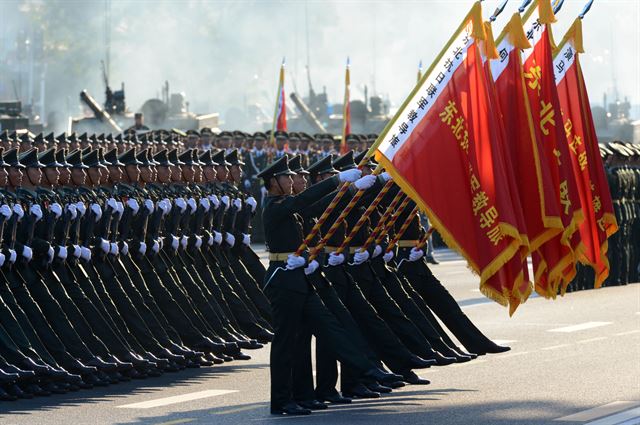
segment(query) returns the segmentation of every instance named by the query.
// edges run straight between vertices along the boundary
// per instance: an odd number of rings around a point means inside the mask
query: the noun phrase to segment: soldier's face
[[[140,176],[140,171],[137,165],[127,165],[126,168],[126,173],[130,182],[136,182],[139,180]]]
[[[101,180],[101,169],[98,167],[92,167],[87,170],[87,173],[89,178],[89,182],[94,185],[100,184]]]
[[[42,173],[40,169],[38,168],[30,167],[26,169],[28,177],[31,183],[35,185],[39,185],[41,183],[42,177]]]
[[[242,172],[239,165],[232,165],[230,168],[230,172],[231,178],[233,183],[239,183],[241,180]]]
[[[286,195],[291,195],[293,190],[293,181],[291,176],[287,175],[282,175],[284,176],[278,176],[277,179],[279,186],[283,193],[281,194]]]
[[[218,165],[217,167],[216,165],[216,177],[218,181],[222,182],[226,181],[229,171],[227,167],[222,165]]]
[[[203,181],[202,177],[203,175],[203,171],[201,166],[197,165],[193,167],[194,171],[194,182],[199,183]]]
[[[306,189],[307,185],[307,180],[305,175],[303,174],[296,174],[293,178],[293,184],[292,189],[294,194],[296,194],[300,193]]]
[[[86,176],[84,169],[77,168],[73,168],[71,172],[71,178],[74,184],[80,186],[84,185],[85,184]]]
[[[60,185],[65,185],[69,183],[71,177],[71,173],[69,169],[65,167],[63,167],[58,169],[59,173],[59,178],[58,180]]]
[[[231,139],[228,137],[222,137],[224,138],[219,138],[218,141],[219,148],[224,149],[228,149],[230,145]]]
[[[108,172],[109,178],[109,180],[113,183],[119,183],[122,179],[122,169],[118,166],[110,166],[108,167],[109,173]]]
[[[57,168],[48,167],[44,169],[44,174],[46,178],[46,181],[53,186],[56,186],[59,182],[59,172]]]
[[[21,186],[22,182],[23,174],[20,170],[20,169],[14,167],[10,167],[8,175],[9,179],[9,184],[14,187]]]
[[[157,169],[157,180],[161,183],[166,183],[170,182],[171,178],[171,171],[169,167],[170,166],[158,166]]]
[[[216,175],[216,171],[214,167],[212,166],[204,166],[203,168],[203,172],[204,178],[206,182],[211,182],[215,181]]]
[[[108,168],[101,168],[100,171],[100,184],[102,184],[103,185],[108,183],[109,181],[110,176],[110,172]]]
[[[282,138],[277,138],[276,141],[276,148],[279,150],[285,149],[284,148],[285,145],[286,139]]]
[[[140,178],[143,182],[148,183],[152,181],[152,172],[149,166],[142,166],[144,167],[140,167]]]
[[[255,139],[254,144],[255,144],[255,148],[259,150],[262,149],[263,149],[265,140],[261,138],[257,139]]]
[[[180,166],[171,166],[171,180],[174,181],[180,181],[182,178],[182,172]]]
[[[195,175],[193,167],[189,165],[183,165],[182,167],[181,165],[182,171],[182,175],[183,179],[187,182],[193,182],[194,180],[194,175]]]
[[[365,165],[362,169],[362,174],[363,176],[368,175],[372,173],[372,169],[370,167],[366,166]]]
[[[0,186],[6,186],[8,182],[8,173],[6,169],[7,168],[0,168]]]
[[[244,143],[244,139],[242,138],[235,138],[234,141],[234,147],[238,149],[242,148],[242,147]]]

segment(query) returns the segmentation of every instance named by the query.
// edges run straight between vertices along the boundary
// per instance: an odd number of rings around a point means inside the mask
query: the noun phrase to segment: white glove
[[[214,231],[214,240],[216,244],[221,245],[222,241],[223,240],[222,235],[220,232]]]
[[[424,256],[424,252],[422,249],[418,249],[414,247],[414,248],[411,249],[409,256],[409,261],[412,262],[416,261],[423,257]]]
[[[158,241],[154,241],[154,242],[152,246],[152,250],[156,255],[159,252],[160,248],[160,243]]]
[[[163,249],[164,245],[164,240],[163,238],[159,238],[154,242],[157,242],[159,246],[159,250]]]
[[[187,206],[186,201],[182,198],[176,198],[174,202],[174,203],[181,211],[183,214],[186,210]]]
[[[369,255],[368,251],[362,251],[364,252],[357,251],[354,255],[353,262],[355,265],[359,265],[363,263],[369,259]]]
[[[110,246],[109,241],[105,240],[106,239],[101,239],[100,244],[100,249],[106,254],[108,254],[110,249]]]
[[[5,262],[5,258],[6,259],[4,254],[0,253],[0,266],[1,268],[4,264]]]
[[[309,264],[304,270],[304,271],[306,275],[309,275],[313,273],[318,269],[319,265],[319,264],[316,260],[312,260]]]
[[[90,261],[91,259],[91,250],[87,247],[82,246],[80,249],[81,249],[81,252],[80,257],[86,261]]]
[[[72,245],[73,247],[73,256],[80,259],[82,251],[80,246],[78,245]]]
[[[178,237],[173,235],[172,234],[171,239],[172,237],[171,246],[175,252],[176,251],[178,250],[180,241]]]
[[[210,246],[212,246],[215,240],[214,241],[214,237],[213,234],[211,234],[208,239],[207,244]]]
[[[68,253],[67,248],[64,246],[59,246],[58,253],[58,257],[63,260],[66,260]]]
[[[376,245],[373,252],[372,257],[372,258],[376,258],[378,256],[382,253],[382,247],[380,245]]]
[[[118,245],[115,243],[110,243],[110,248],[109,253],[113,255],[117,255],[119,252]]]
[[[218,209],[220,205],[220,201],[218,197],[214,194],[210,195],[209,194],[208,198],[214,206],[214,209]]]
[[[231,233],[227,232],[226,231],[225,238],[225,240],[232,248],[235,244],[235,238]]]
[[[51,263],[55,257],[55,250],[50,246],[48,250],[47,257],[48,255],[48,263]]]
[[[90,207],[91,210],[95,216],[95,222],[97,222],[101,219],[102,215],[102,209],[100,205],[96,203],[92,203]]]
[[[9,250],[10,254],[9,260],[11,264],[15,263],[15,262],[17,258],[17,254],[15,250],[11,249]]]
[[[129,252],[128,249],[128,244],[124,241],[122,241],[122,246],[120,249],[120,254],[127,256]]]
[[[2,214],[5,218],[9,218],[11,215],[12,214],[11,209],[7,204],[3,204],[0,208],[0,214]]]
[[[62,208],[60,204],[58,203],[52,203],[49,207],[49,211],[53,213],[57,219],[61,217],[62,213]]]
[[[288,254],[286,269],[291,270],[301,267],[305,265],[306,261],[303,257],[298,256],[294,254],[290,254],[289,256]]]
[[[339,265],[343,263],[345,259],[344,254],[340,253],[341,254],[336,254],[335,252],[331,252],[329,255],[328,260],[328,264],[331,266],[335,266]]]
[[[30,261],[32,258],[33,253],[32,249],[28,246],[25,245],[23,248],[22,255],[27,261]]]
[[[165,198],[158,203],[158,207],[162,210],[162,214],[163,216],[169,213],[171,209],[171,202],[166,198]]]
[[[24,211],[21,205],[19,204],[14,204],[13,207],[13,212],[17,215],[19,220],[23,218],[24,215]]]
[[[76,205],[76,209],[78,213],[79,213],[81,217],[84,216],[84,215],[86,211],[86,206],[83,202],[79,201],[74,205]]]
[[[364,190],[368,189],[374,185],[376,181],[376,176],[370,174],[365,176],[364,176],[357,180],[354,184],[355,187],[359,190]]]
[[[388,251],[390,252],[386,252],[383,256],[383,260],[387,263],[394,257],[394,252],[392,251]]]
[[[197,208],[197,204],[195,199],[192,197],[187,200],[187,204],[191,210],[190,213],[191,213],[195,212]]]
[[[188,237],[186,236],[182,236],[182,238],[180,240],[180,244],[183,249],[187,249],[186,248],[188,244]]]
[[[113,198],[109,198],[107,202],[107,206],[113,210],[116,211],[117,209],[117,204],[115,199]]]
[[[392,180],[392,177],[388,172],[384,172],[380,174],[380,175],[384,182],[388,182],[388,181]]]
[[[77,216],[77,209],[75,204],[67,204],[66,209],[70,214],[72,220],[75,220]]]
[[[154,204],[152,200],[150,199],[146,199],[144,202],[144,206],[147,210],[149,214],[153,213],[154,209]]]
[[[36,204],[34,204],[29,208],[30,213],[36,217],[36,222],[40,220],[42,218],[43,214],[42,210],[40,206]]]
[[[235,198],[233,201],[233,203],[237,211],[240,211],[242,208],[242,200],[238,198]]]
[[[222,196],[221,200],[224,205],[226,211],[229,208],[230,204],[230,200],[228,196],[227,195],[223,195],[225,196]]]
[[[132,198],[127,200],[127,206],[133,211],[133,215],[137,215],[138,212],[140,207],[136,199],[135,199]]]
[[[205,197],[201,198],[200,197],[199,204],[201,206],[202,206],[205,212],[208,212],[210,208],[210,204],[211,206],[209,199]]]
[[[138,250],[140,254],[144,256],[146,253],[147,247],[146,243],[142,242],[140,242],[140,245]]]
[[[349,169],[351,170],[346,170],[341,172],[338,174],[340,182],[354,182],[360,178],[362,174],[360,170],[356,169]]]
[[[245,203],[251,207],[252,212],[256,212],[255,211],[257,207],[257,202],[256,200],[252,195],[245,200]]]
[[[195,247],[198,249],[200,249],[202,245],[202,237],[198,235],[195,236],[196,240],[195,243]]]
[[[250,236],[249,234],[243,234],[243,238],[242,243],[248,247],[251,245],[251,241]]]
[[[116,210],[121,217],[124,211],[124,204],[122,202],[118,201],[116,203],[117,208]]]

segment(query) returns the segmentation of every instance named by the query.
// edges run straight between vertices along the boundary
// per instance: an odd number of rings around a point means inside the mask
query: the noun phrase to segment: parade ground
[[[198,424],[250,424],[254,423],[353,424],[633,424],[640,423],[640,284],[568,293],[564,298],[553,302],[534,296],[510,319],[505,309],[481,295],[477,289],[477,278],[466,269],[464,261],[451,252],[440,251],[435,255],[442,263],[433,267],[434,273],[447,287],[474,323],[495,341],[513,347],[508,353],[482,356],[471,362],[422,370],[418,373],[432,382],[426,386],[407,386],[379,399],[354,401],[352,405],[334,406],[306,417],[277,417],[269,414],[269,346],[250,353],[253,360],[206,368],[185,370],[179,373],[123,383],[105,388],[0,404],[0,423],[4,425],[87,424],[137,424],[141,425]]]

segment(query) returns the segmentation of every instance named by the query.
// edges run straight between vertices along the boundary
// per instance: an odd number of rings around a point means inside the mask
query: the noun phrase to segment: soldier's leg
[[[297,336],[295,342],[293,360],[292,387],[293,398],[297,402],[305,402],[315,399],[313,374],[311,354],[311,345],[312,335],[308,325],[303,322],[300,328]]]
[[[236,255],[235,260],[230,263],[234,273],[259,313],[261,317],[269,321],[271,313],[268,301],[261,290],[257,282],[245,266],[242,257]],[[262,275],[262,279],[264,278],[264,272]],[[259,282],[264,281],[259,279]],[[233,252],[231,255],[235,255]]]

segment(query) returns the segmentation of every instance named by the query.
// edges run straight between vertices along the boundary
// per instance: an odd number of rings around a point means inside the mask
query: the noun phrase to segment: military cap
[[[23,133],[18,136],[18,139],[20,143],[29,143],[29,144],[33,143],[34,139],[31,133],[27,131]]]
[[[63,145],[69,143],[69,141],[67,137],[67,134],[63,132],[55,138],[55,140],[58,144],[59,145]]]
[[[178,158],[177,149],[171,149],[168,153],[168,159],[172,165],[178,166],[179,165],[184,165],[184,163]]]
[[[206,135],[210,135],[209,136],[213,135],[211,128],[207,127],[203,127],[200,131],[200,133],[202,136]]]
[[[358,165],[361,163],[365,156],[367,152],[363,151],[356,156],[354,158],[354,162]],[[368,157],[367,161],[364,165],[364,166],[371,167],[375,167],[378,165],[377,164],[373,159],[371,155],[370,157]]]
[[[213,159],[211,154],[211,150],[205,150],[199,157],[199,161],[200,161],[202,165],[209,166],[213,166],[218,165]]]
[[[43,133],[39,133],[34,137],[33,142],[34,144],[43,143],[43,144],[46,143]]]
[[[9,133],[7,130],[3,130],[5,131],[0,132],[0,142],[8,142],[9,140]]]
[[[227,156],[226,154],[225,160],[232,165],[245,165],[245,164],[241,159],[239,155],[239,153],[237,149],[233,149]]]
[[[233,134],[231,132],[227,131],[222,131],[218,136],[218,138],[232,138],[233,136]]]
[[[258,174],[257,177],[267,180],[272,177],[276,177],[282,175],[295,175],[295,173],[289,169],[288,164],[288,160],[287,156],[283,156],[278,159],[274,162],[266,167],[263,171]]]
[[[308,167],[307,170],[310,174],[315,174],[317,175],[330,173],[333,174],[339,171],[334,168],[332,163],[333,159],[333,155],[327,155],[327,156],[317,161],[313,164]]]
[[[111,166],[124,166],[125,164],[119,161],[116,148],[115,148],[108,151],[104,154],[104,159],[107,164]]]
[[[69,143],[79,142],[78,141],[78,139],[76,133],[74,132],[69,135],[67,139]]]
[[[96,167],[101,168],[107,168],[100,162],[99,153],[97,149],[91,149],[85,153],[83,152],[81,157],[83,162],[86,166],[96,168]]]
[[[63,167],[63,164],[59,163],[56,158],[56,148],[51,148],[43,152],[38,155],[38,160],[42,163],[44,167]]]
[[[137,160],[136,155],[135,148],[131,148],[118,157],[118,160],[124,164],[125,165],[142,165],[142,163],[141,162]]]
[[[113,133],[109,133],[109,134],[105,136],[104,140],[110,143],[112,143],[114,142],[114,138],[112,134]]]
[[[297,154],[299,155],[295,155],[288,160],[288,165],[289,167],[294,173],[299,174],[303,174],[307,175],[310,174],[309,172],[302,167],[301,160],[301,155]]]
[[[97,135],[94,133],[89,137],[89,141],[92,143],[96,143],[102,140],[99,137],[103,135]]]
[[[117,134],[114,138],[114,142],[117,143],[122,143],[123,141],[123,135],[121,134]]]
[[[35,168],[42,168],[44,165],[38,161],[38,149],[34,148],[27,151],[19,155],[19,159],[20,163],[26,167]]]
[[[66,149],[62,148],[58,148],[56,151],[56,162],[60,163],[62,167],[71,167],[71,164],[66,161]]]
[[[305,140],[309,141],[313,140],[313,137],[310,135],[304,132],[299,132],[299,135],[301,140]]]
[[[45,142],[50,144],[54,144],[56,141],[55,136],[53,132],[52,132],[43,137],[45,141]]]
[[[245,133],[239,130],[235,130],[234,132],[233,130],[233,137],[236,138],[244,138],[246,137]]]
[[[76,149],[68,155],[66,159],[68,163],[72,164],[71,165],[71,168],[80,168],[84,169],[89,168],[83,163],[82,158],[82,153],[80,150]]]
[[[187,130],[186,135],[189,136],[198,136],[200,135],[198,131],[194,129],[189,129],[191,130]]]
[[[106,167],[112,164],[111,163],[105,159],[104,153],[105,155],[105,149],[102,147],[100,147],[96,150],[98,150],[98,159],[101,165],[105,167]]]
[[[141,162],[141,165],[146,166],[150,166],[157,165],[150,156],[150,152],[149,149],[144,149],[137,153],[136,158],[137,160]]]
[[[88,142],[89,138],[89,137],[86,132],[84,133],[83,133],[79,136],[78,137],[78,141],[81,142]]]
[[[213,154],[212,153],[212,158],[214,162],[216,162],[218,165],[227,166],[233,165],[227,161],[226,162],[225,154],[224,150],[220,150]]]
[[[145,132],[147,133],[138,134],[138,136],[137,136],[140,142],[140,143],[145,144],[152,142],[152,138],[150,132]]]
[[[357,167],[354,161],[353,155],[353,151],[351,150],[334,160],[332,165],[339,171],[343,171]]]
[[[181,137],[185,137],[187,134],[181,130],[176,128],[172,128],[171,131],[174,134]]]
[[[289,136],[286,131],[283,131],[279,130],[274,132],[274,137],[275,139],[280,138],[288,138]]]
[[[253,139],[257,139],[261,138],[266,140],[267,139],[267,135],[263,132],[255,132],[252,136]]]
[[[179,160],[185,165],[199,165],[199,161],[196,160],[194,161],[193,149],[187,149],[178,156]]]
[[[168,156],[168,150],[166,149],[162,149],[162,150],[158,152],[153,156],[153,160],[155,161],[157,165],[168,166],[174,165],[169,161]]]
[[[132,144],[140,144],[140,140],[137,136],[137,135],[134,134],[127,137],[127,141]]]
[[[376,140],[378,138],[378,134],[372,133],[366,136],[367,139],[372,140]]]

